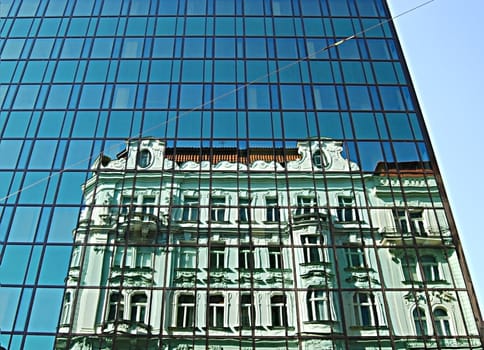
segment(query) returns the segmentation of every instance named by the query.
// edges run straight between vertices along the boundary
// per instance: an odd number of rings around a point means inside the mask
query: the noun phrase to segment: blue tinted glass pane
[[[359,160],[360,160],[359,164],[361,169],[369,172],[374,171],[379,163],[384,161],[382,150],[381,146],[379,142],[358,142]]]
[[[230,58],[235,56],[235,39],[233,38],[216,38],[215,41],[215,57],[217,57]]]
[[[203,38],[185,38],[184,41],[184,49],[183,53],[184,57],[188,57],[189,58],[191,57],[200,58],[204,57],[205,47],[205,39]]]
[[[200,60],[201,61],[195,60],[185,60],[183,62],[182,77],[182,81],[185,82],[203,82],[203,75],[204,71],[203,66],[204,68],[204,62]],[[235,72],[231,73],[235,74]]]
[[[391,137],[394,139],[400,139],[409,140],[413,139],[412,131],[406,114],[398,113],[394,113],[390,114],[386,114],[386,118]]]
[[[176,22],[176,18],[174,17],[166,17],[162,18],[157,18],[156,29],[155,34],[160,36],[167,35],[173,35],[175,34]]]
[[[76,118],[72,134],[73,137],[93,137],[95,133],[98,116],[98,112],[77,112]]]
[[[68,38],[64,40],[64,42],[61,54],[62,59],[63,58],[79,58],[81,54],[82,46],[84,42],[84,39],[76,38]]]
[[[72,243],[72,236],[66,234],[66,228],[75,228],[79,213],[79,207],[56,207],[53,212],[52,219],[50,226],[48,230],[48,241],[54,243],[59,243],[63,242],[68,243]]]
[[[40,87],[40,85],[21,85],[18,89],[16,97],[13,104],[13,108],[18,109],[31,109],[34,107],[35,103]]]
[[[111,54],[114,42],[114,38],[95,38],[94,41],[91,54],[91,57],[96,58],[104,58],[111,57]]]
[[[107,133],[107,137],[115,137],[124,138],[130,136],[132,117],[133,119],[132,112],[112,112],[110,115],[108,128]]]
[[[197,36],[201,35],[205,33],[206,20],[202,17],[190,17],[186,19],[185,34],[188,35],[197,35]]]
[[[38,288],[36,291],[29,324],[29,331],[34,332],[45,332],[50,331],[56,327],[58,321],[58,317],[45,317],[46,314],[53,315],[53,314],[58,315],[60,310],[61,305],[58,301],[62,299],[63,289],[54,289]],[[30,345],[41,346],[45,346],[45,339],[39,340],[40,339],[33,340],[32,338],[31,342],[35,342]],[[52,341],[48,343],[52,346]]]
[[[282,108],[287,109],[304,109],[304,105],[303,94],[302,90],[300,86],[282,85],[281,84],[280,89],[282,104]]]
[[[356,110],[367,110],[371,109],[371,104],[369,95],[367,87],[363,86],[346,86],[347,91],[349,103],[350,108]]]
[[[15,319],[21,288],[3,287],[0,290],[0,310],[2,310],[2,314],[3,316],[0,320],[0,327],[5,330],[5,329],[9,330],[13,328],[13,324]],[[14,273],[15,265],[12,270],[9,270],[9,275]],[[3,340],[1,344],[7,344],[7,341]],[[1,270],[5,269],[2,262]],[[0,276],[4,277],[4,274],[0,272]],[[7,284],[10,282],[2,282]]]
[[[145,35],[145,30],[147,22],[147,18],[139,17],[130,17],[132,18],[128,18],[128,20],[126,30],[126,35],[141,36]]]
[[[343,139],[343,132],[342,128],[340,115],[337,113],[325,113],[321,112],[317,114],[317,118],[319,126],[320,134],[323,137],[327,137],[337,139]]]
[[[307,138],[308,136],[306,117],[305,113],[297,112],[284,112],[283,115],[284,131],[286,139],[287,138],[299,139],[300,140]]]
[[[231,17],[217,17],[215,20],[215,35],[226,36],[231,36],[235,35],[235,18]]]
[[[235,85],[214,85],[214,108],[221,109],[235,109],[236,105],[236,100]]]
[[[56,70],[54,76],[54,82],[70,82],[74,81],[74,79],[76,72],[77,66],[77,62],[75,61],[59,61],[57,64]]]
[[[379,88],[381,96],[384,109],[389,110],[406,110],[403,98],[399,88],[391,86],[380,86]]]
[[[297,58],[298,56],[296,40],[291,38],[288,38],[284,39],[276,39],[277,56],[281,58]]]
[[[266,43],[265,39],[259,38],[247,38],[245,42],[246,46],[246,56],[249,58],[263,58],[267,57]]]
[[[67,34],[70,36],[82,36],[86,35],[89,23],[89,19],[87,18],[72,18],[70,22]]]
[[[243,3],[244,13],[247,15],[263,15],[264,11],[263,2],[258,0],[244,0]]]
[[[20,195],[19,203],[24,203],[31,204],[38,203],[42,203],[45,194],[49,179],[48,173],[40,172],[32,172],[26,174],[23,185],[23,189]]]
[[[89,62],[85,79],[86,82],[102,82],[106,81],[107,73],[108,75],[109,65],[109,61],[105,60],[93,60]]]
[[[29,164],[29,169],[48,169],[52,166],[55,154],[57,144],[56,141],[37,140],[34,144]]]
[[[12,27],[10,31],[10,37],[24,37],[28,35],[32,21],[32,19],[17,18],[13,23]]]
[[[15,214],[10,230],[9,239],[10,242],[32,242],[34,236],[37,229],[37,224],[39,220],[40,208],[38,207],[18,207]]]
[[[2,154],[2,160],[0,163],[0,169],[15,169],[20,153],[22,142],[15,140],[0,140],[0,154]]]
[[[149,80],[152,82],[169,82],[170,80],[171,74],[171,70],[172,62],[169,60],[152,60],[151,63],[151,67],[150,71]]]
[[[84,85],[82,91],[79,103],[79,109],[92,109],[99,108],[100,106],[103,95],[104,87],[103,85]]]
[[[306,0],[301,2],[301,10],[303,15],[308,16],[317,16],[321,14],[321,10],[319,2],[319,0]]]
[[[252,85],[247,87],[247,105],[248,109],[270,109],[270,100],[269,85]]]
[[[263,138],[267,139],[272,138],[272,120],[271,116],[269,112],[252,112],[248,114],[249,136],[251,138]]]
[[[316,61],[312,61],[309,63],[310,67],[311,77],[313,82],[318,83],[332,83],[333,81],[333,76],[331,66],[329,62]]]
[[[373,114],[365,113],[353,113],[352,116],[356,138],[361,139],[378,139],[379,136],[374,116]]]
[[[45,250],[41,265],[41,269],[39,279],[40,284],[52,285],[56,285],[63,286],[65,277],[67,271],[67,267],[69,263],[71,251],[71,247],[57,246],[48,246]]]
[[[25,43],[25,39],[11,39],[7,41],[6,41],[4,47],[2,51],[2,59],[15,59],[19,58],[24,44]]]
[[[336,91],[334,86],[322,86],[314,85],[313,88],[315,108],[322,110],[326,109],[333,110],[338,109],[338,100],[336,95]]]
[[[356,61],[346,61],[348,62],[343,62],[341,63],[343,75],[346,83],[365,83],[366,81],[365,75],[362,64],[360,62]]]
[[[178,133],[179,137],[184,138],[199,138],[201,135],[202,129],[201,116],[201,112],[191,112],[186,114],[179,118],[178,127]]]
[[[174,42],[174,38],[155,38],[153,42],[153,49],[152,56],[155,57],[173,57]]]
[[[68,101],[69,99],[72,86],[66,85],[52,85],[47,99],[46,106],[47,109],[67,109],[68,105]]]
[[[64,117],[64,113],[60,112],[45,112],[42,117],[39,128],[38,133],[38,137],[58,137],[61,130]]]
[[[151,84],[147,86],[146,101],[146,108],[167,108],[169,99],[169,85],[163,84]]]
[[[265,32],[264,18],[254,18],[248,17],[250,18],[245,18],[245,34],[249,36],[262,36],[266,33]]]
[[[217,82],[231,82],[235,81],[235,62],[233,61],[229,61],[223,60],[225,61],[215,61],[214,71],[215,73],[214,81]]]

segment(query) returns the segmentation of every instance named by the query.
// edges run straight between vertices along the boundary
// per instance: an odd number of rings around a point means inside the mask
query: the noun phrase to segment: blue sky
[[[483,161],[484,137],[484,43],[482,37],[484,26],[482,19],[484,4],[483,0],[436,0],[429,4],[396,20],[396,26],[413,81],[430,135],[459,232],[467,262],[482,309],[484,305],[484,231],[478,221],[484,214],[483,208],[484,192],[484,165]],[[387,0],[394,16],[422,3],[427,0]]]

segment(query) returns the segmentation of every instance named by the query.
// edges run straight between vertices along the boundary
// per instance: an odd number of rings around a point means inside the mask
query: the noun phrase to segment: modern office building
[[[481,316],[425,126],[385,0],[1,0],[0,5],[0,155],[0,345],[7,349],[161,349],[165,350],[334,349],[482,349]]]

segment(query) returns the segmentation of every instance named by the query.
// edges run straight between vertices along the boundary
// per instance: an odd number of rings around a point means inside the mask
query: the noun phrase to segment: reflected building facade
[[[122,0],[25,0],[21,2],[5,0],[1,3],[0,117],[0,243],[0,345],[9,349],[161,349],[165,350],[305,349],[482,349],[481,316],[428,136],[386,3],[382,0]]]

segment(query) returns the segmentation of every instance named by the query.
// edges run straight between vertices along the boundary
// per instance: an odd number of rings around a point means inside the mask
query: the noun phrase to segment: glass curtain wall
[[[1,0],[0,5],[0,346],[9,349],[374,349],[440,348],[481,349],[479,325],[480,315],[428,137],[385,0]]]

